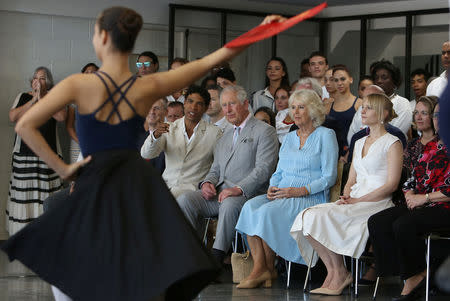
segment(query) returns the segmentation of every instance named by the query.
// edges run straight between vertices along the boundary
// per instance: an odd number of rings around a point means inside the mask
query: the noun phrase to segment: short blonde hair
[[[384,94],[369,94],[371,95],[366,96],[369,106],[371,106],[376,112],[380,121],[384,123],[389,123],[390,121],[398,116],[395,112],[393,108],[393,104],[389,97]],[[384,112],[387,110],[388,114],[385,119],[384,117]]]
[[[308,111],[314,127],[316,128],[322,125],[325,120],[325,108],[321,99],[315,91],[307,89],[303,89],[294,92],[290,97],[288,102],[290,108],[294,101],[298,101],[307,107]],[[292,115],[291,109],[289,109],[289,113],[292,119],[294,119]]]

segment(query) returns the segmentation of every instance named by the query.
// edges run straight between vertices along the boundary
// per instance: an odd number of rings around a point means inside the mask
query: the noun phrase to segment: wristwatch
[[[425,194],[426,198],[426,202],[430,202],[430,200],[429,193],[427,193]]]

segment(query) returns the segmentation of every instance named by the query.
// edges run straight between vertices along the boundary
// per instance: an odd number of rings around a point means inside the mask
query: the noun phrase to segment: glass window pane
[[[221,13],[177,9],[175,13],[175,41],[174,45],[175,49],[174,57],[184,57],[191,61],[202,57],[212,52],[220,47],[220,39],[221,17]]]
[[[290,82],[292,83],[299,79],[301,63],[303,59],[308,58],[311,53],[319,49],[319,25],[317,22],[305,21],[282,33],[277,36],[277,56],[282,58],[285,61],[288,68]]]
[[[432,76],[439,76],[444,70],[441,60],[442,43],[449,40],[449,30],[448,21],[450,17],[450,14],[419,15],[413,18],[411,71],[419,68],[427,70]],[[414,99],[418,97],[411,86],[411,99]],[[410,77],[405,78],[405,80],[409,80]]]
[[[360,70],[360,20],[354,20],[350,21],[343,21],[329,22],[328,25],[327,54],[329,66],[331,69],[333,65],[340,64],[344,64],[349,70],[353,78],[353,83],[351,90],[354,95],[358,95],[358,86]]]
[[[237,79],[237,83],[245,88],[249,95],[254,92],[265,88],[265,65],[272,55],[272,39],[267,39],[254,44],[253,44],[237,57],[232,60],[231,67],[235,74]],[[232,14],[227,14],[227,33],[226,31],[227,42],[230,41],[261,23],[264,17]]]
[[[393,18],[380,18],[368,20],[367,41],[366,71],[369,72],[371,64],[382,59],[388,60],[400,69],[402,78],[405,78],[404,69],[405,71],[405,37],[406,17],[395,17]],[[401,96],[405,96],[404,80],[401,85],[397,88],[396,93]]]

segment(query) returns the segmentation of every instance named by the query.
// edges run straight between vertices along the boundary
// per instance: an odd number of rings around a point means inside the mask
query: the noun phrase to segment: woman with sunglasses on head
[[[282,58],[278,57],[272,57],[267,63],[265,69],[266,74],[265,81],[265,89],[254,92],[252,96],[252,100],[251,104],[254,111],[255,111],[260,107],[266,106],[276,112],[275,105],[275,92],[280,86],[289,87],[290,85],[288,72],[286,64]]]
[[[418,129],[422,128],[425,136],[423,140],[418,137],[419,142],[407,146],[415,145],[414,150],[410,149],[411,154],[406,160],[410,161],[413,168],[408,179],[403,186],[403,190],[406,202],[395,207],[384,210],[370,217],[368,222],[368,226],[373,247],[378,276],[384,276],[399,275],[404,281],[404,285],[400,295],[391,299],[395,301],[417,300],[425,290],[426,272],[424,235],[436,229],[448,229],[450,225],[450,177],[449,156],[447,148],[439,138],[438,133],[438,116],[439,106],[429,101],[427,97],[420,97],[416,105],[414,121],[417,125]],[[420,153],[415,148],[421,148]]]
[[[50,209],[36,221],[23,229],[1,246],[11,260],[18,259],[43,279],[52,284],[57,300],[100,300],[121,301],[125,300],[148,301],[165,294],[165,300],[191,300],[217,273],[217,267],[212,258],[206,252],[159,174],[140,156],[137,142],[146,114],[155,101],[188,85],[202,77],[213,67],[236,56],[246,48],[222,48],[209,55],[169,72],[162,72],[140,77],[133,75],[129,68],[128,59],[142,25],[142,17],[133,10],[122,7],[114,7],[104,10],[97,19],[93,39],[94,49],[102,64],[97,73],[72,75],[53,88],[50,93],[27,112],[18,122],[16,130],[37,154],[64,179],[72,179],[78,174],[74,190],[67,200]],[[77,104],[77,129],[84,160],[70,165],[64,163],[50,148],[37,129],[56,112],[71,102]],[[279,16],[268,16],[263,24],[284,20]]]
[[[6,225],[9,235],[12,235],[43,213],[43,201],[49,196],[62,188],[62,181],[55,171],[50,167],[24,142],[20,136],[16,136],[13,151],[12,170],[6,212],[8,220]],[[17,123],[27,111],[36,105],[49,91],[53,86],[53,78],[49,69],[45,67],[38,67],[34,72],[33,77],[30,82],[32,92],[20,93],[15,100],[9,113],[10,122]],[[56,121],[64,121],[66,114],[66,110],[63,106],[59,111],[54,114],[44,123],[38,129],[42,136],[53,152],[60,154],[61,152],[56,130]]]

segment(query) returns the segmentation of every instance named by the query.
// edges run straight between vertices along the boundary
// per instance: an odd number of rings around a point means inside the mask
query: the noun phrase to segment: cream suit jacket
[[[214,148],[222,135],[222,131],[219,127],[209,124],[203,120],[200,120],[192,141],[187,145],[185,139],[183,125],[184,121],[184,117],[170,124],[169,132],[162,135],[156,140],[152,139],[151,135],[146,139],[141,149],[141,157],[151,159],[157,157],[161,152],[165,152],[165,159],[166,167],[162,176],[175,198],[183,192],[196,190],[200,181],[204,179],[208,172],[214,159]]]

